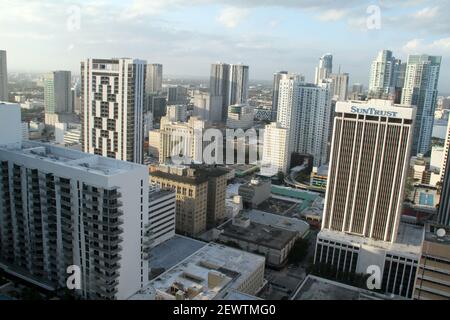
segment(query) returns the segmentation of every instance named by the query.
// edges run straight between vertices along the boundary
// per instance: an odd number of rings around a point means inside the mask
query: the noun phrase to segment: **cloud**
[[[450,37],[441,38],[427,43],[424,39],[417,38],[407,41],[402,47],[402,52],[409,54],[421,54],[423,53],[440,55],[445,54],[450,54]]]
[[[247,9],[240,8],[234,7],[228,7],[224,9],[223,9],[216,19],[218,22],[228,28],[234,28],[240,24],[244,19],[246,19],[249,14],[249,10]]]
[[[431,7],[426,7],[420,10],[413,14],[414,17],[420,19],[427,19],[434,18],[438,16],[439,8],[438,6],[430,8]]]
[[[337,9],[330,9],[319,15],[319,17],[318,17],[320,21],[329,22],[338,21],[345,17],[347,13],[347,10]]]

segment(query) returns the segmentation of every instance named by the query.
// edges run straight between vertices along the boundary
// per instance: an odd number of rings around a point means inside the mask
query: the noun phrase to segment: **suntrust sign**
[[[382,110],[377,109],[372,107],[370,108],[361,108],[354,106],[351,107],[351,112],[353,113],[369,115],[376,116],[395,117],[397,117],[398,112]]]

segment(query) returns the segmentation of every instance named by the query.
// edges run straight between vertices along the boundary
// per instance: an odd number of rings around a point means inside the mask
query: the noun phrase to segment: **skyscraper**
[[[345,101],[347,100],[348,92],[349,74],[347,73],[338,73],[336,74],[330,74],[329,77],[333,82],[333,99],[337,101]]]
[[[271,115],[271,121],[276,121],[277,115],[278,100],[279,90],[279,84],[281,79],[285,77],[288,73],[287,71],[280,71],[275,73],[274,72],[273,81],[272,104]]]
[[[396,63],[396,60],[391,50],[381,50],[378,54],[374,61],[372,62],[370,74],[369,87],[369,93],[373,96],[378,98],[382,96],[382,95],[386,95],[392,92],[392,87],[395,85],[394,80],[394,67]]]
[[[81,289],[74,292],[86,299],[125,299],[148,283],[148,266],[145,250],[146,235],[148,219],[148,169],[144,166],[92,155],[48,144],[20,140],[20,136],[4,132],[6,122],[20,131],[20,108],[16,106],[15,116],[11,106],[0,105],[0,268],[47,289],[67,288],[68,267],[76,266],[80,267]],[[15,136],[17,141],[9,140]]]
[[[260,171],[265,171],[266,166],[271,174],[275,174],[281,171],[286,174],[289,170],[291,154],[292,150],[289,150],[290,145],[288,139],[289,129],[282,127],[279,123],[273,122],[265,126],[264,134],[264,138],[262,162],[263,166]]]
[[[332,72],[332,64],[333,56],[329,53],[322,56],[319,61],[319,65],[315,70],[315,83],[316,85],[320,83],[324,79],[328,78],[329,76]]]
[[[7,62],[7,54],[5,50],[0,50],[0,101],[8,101],[9,97],[8,86]]]
[[[364,237],[386,241],[394,241],[400,217],[412,135],[412,125],[415,108],[395,105],[390,100],[370,100],[366,102],[337,102],[332,145],[329,174],[323,223],[322,228],[355,234]]]
[[[331,112],[332,80],[322,80],[319,85],[305,83],[302,77],[297,75],[291,75],[286,79],[282,79],[280,82],[277,122],[283,127],[289,129],[289,138],[290,150],[301,153],[306,153],[314,156],[314,166],[319,166],[326,163],[328,156],[327,145]]]
[[[222,121],[226,121],[228,106],[230,105],[229,100],[229,85],[230,69],[230,65],[225,63],[216,63],[211,65],[210,84],[210,96],[215,98],[210,102],[216,102],[210,106],[210,112],[216,113],[218,112],[212,110],[220,108],[220,112]]]
[[[88,59],[81,63],[81,88],[82,110],[81,114],[83,151],[127,161],[142,163],[143,157],[143,107],[145,83],[146,61],[125,58],[118,59]]]
[[[157,93],[161,91],[162,89],[163,66],[162,64],[147,64],[146,69],[146,81],[145,90],[146,94]]]
[[[73,106],[71,76],[71,71],[54,71],[44,76],[44,108],[46,114],[71,113],[73,112]]]
[[[248,97],[249,66],[238,64],[234,64],[230,66],[229,92],[229,105],[242,104],[247,103]]]
[[[407,61],[406,72],[401,101],[402,104],[417,106],[417,112],[415,122],[415,128],[413,145],[412,150],[413,155],[420,153],[424,154],[430,150],[431,146],[431,139],[438,92],[437,88],[439,76],[441,60],[441,56],[417,55],[409,55]]]

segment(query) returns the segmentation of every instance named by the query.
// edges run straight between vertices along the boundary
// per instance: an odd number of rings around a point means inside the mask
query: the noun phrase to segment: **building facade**
[[[289,148],[288,133],[288,129],[283,127],[277,122],[273,122],[265,126],[264,135],[262,162],[263,166],[269,166],[273,169],[269,170],[276,173],[281,172],[287,174],[290,167],[291,150]]]
[[[146,67],[146,75],[145,90],[146,94],[155,93],[161,92],[162,90],[163,67],[163,66],[164,65],[155,63],[153,64],[147,64]]]
[[[174,190],[168,189],[162,189],[158,186],[154,185],[150,185],[150,189],[148,202],[149,206],[149,223],[150,227],[147,232],[152,248],[172,238],[175,234],[176,204],[176,194]]]
[[[332,72],[332,64],[333,56],[329,53],[324,55],[320,58],[318,67],[316,67],[315,72],[315,83],[316,85],[321,83],[322,81],[323,80],[329,78],[329,77]]]
[[[0,101],[8,101],[9,99],[8,83],[7,62],[7,52],[4,50],[0,50]]]
[[[71,90],[72,86],[71,81],[71,71],[55,71],[45,75],[44,81],[44,108],[46,114],[65,113],[72,113],[73,111],[72,93]]]
[[[123,58],[120,59],[88,59],[81,63],[81,92],[82,110],[81,114],[83,151],[94,154],[137,163],[143,163],[143,135],[144,98],[146,61]]]

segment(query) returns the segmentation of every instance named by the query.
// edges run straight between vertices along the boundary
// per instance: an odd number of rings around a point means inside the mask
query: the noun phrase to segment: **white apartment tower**
[[[11,114],[11,106],[0,105],[1,134],[0,139],[0,268],[48,289],[66,288],[68,266],[79,266],[81,273],[81,289],[74,292],[85,299],[125,299],[148,283],[148,265],[146,253],[146,230],[148,221],[148,169],[144,166],[89,154],[48,144],[20,140],[20,135],[15,141],[7,140],[3,123],[9,121],[20,129],[20,108],[16,108],[19,120]]]
[[[333,96],[332,98],[336,101],[346,101],[348,96],[348,92],[349,74],[347,73],[339,73],[335,74],[330,74],[329,78],[333,81]]]
[[[263,166],[269,166],[273,168],[272,172],[282,172],[286,174],[289,170],[290,162],[291,150],[289,150],[290,145],[288,140],[289,136],[288,137],[289,129],[282,127],[279,123],[273,122],[265,126],[264,132],[264,136],[263,153],[262,160]]]
[[[287,77],[288,73],[287,71],[280,71],[275,73],[274,72],[273,81],[272,103],[271,116],[271,121],[276,121],[277,117],[278,100],[279,92],[279,86],[280,80]]]
[[[278,104],[277,122],[283,127],[289,129],[289,149],[295,152],[311,154],[314,158],[314,166],[319,166],[326,163],[328,158],[328,148],[327,144],[328,138],[331,113],[332,80],[322,80],[320,84],[316,85],[305,83],[301,76],[291,75],[287,78],[280,81],[280,89]]]
[[[157,185],[150,185],[149,200],[148,199],[149,207],[149,223],[150,227],[148,231],[148,235],[151,243],[151,247],[154,247],[172,238],[175,234],[176,198],[176,191],[169,189],[162,189]]]
[[[391,242],[395,241],[402,208],[403,194],[408,167],[408,162],[412,138],[413,122],[415,114],[415,108],[408,106],[394,105],[390,100],[375,100],[364,101],[337,102],[336,109],[329,167],[329,177],[327,188],[322,228],[351,234],[376,240]]]
[[[434,113],[436,108],[438,89],[437,91],[441,60],[441,56],[417,55],[410,55],[408,57],[405,75],[404,87],[402,92],[401,103],[407,105],[413,105],[417,107],[417,112],[415,122],[415,128],[413,145],[412,150],[413,155],[420,153],[424,154],[431,149],[431,141],[434,118]]]
[[[143,106],[145,83],[146,61],[124,58],[115,59],[88,59],[81,63],[81,92],[82,110],[81,114],[83,151],[94,154],[137,163],[142,163],[143,157]]]
[[[372,62],[370,74],[369,87],[369,93],[376,95],[389,94],[394,84],[394,68],[396,59],[393,55],[392,51],[388,50],[381,50],[378,54],[374,61]]]
[[[323,80],[329,78],[329,77],[332,72],[332,64],[333,56],[329,53],[322,56],[319,61],[319,65],[315,70],[315,83],[316,85],[321,83],[322,81]]]
[[[8,101],[9,97],[8,86],[7,62],[7,52],[4,50],[0,50],[0,101]]]

